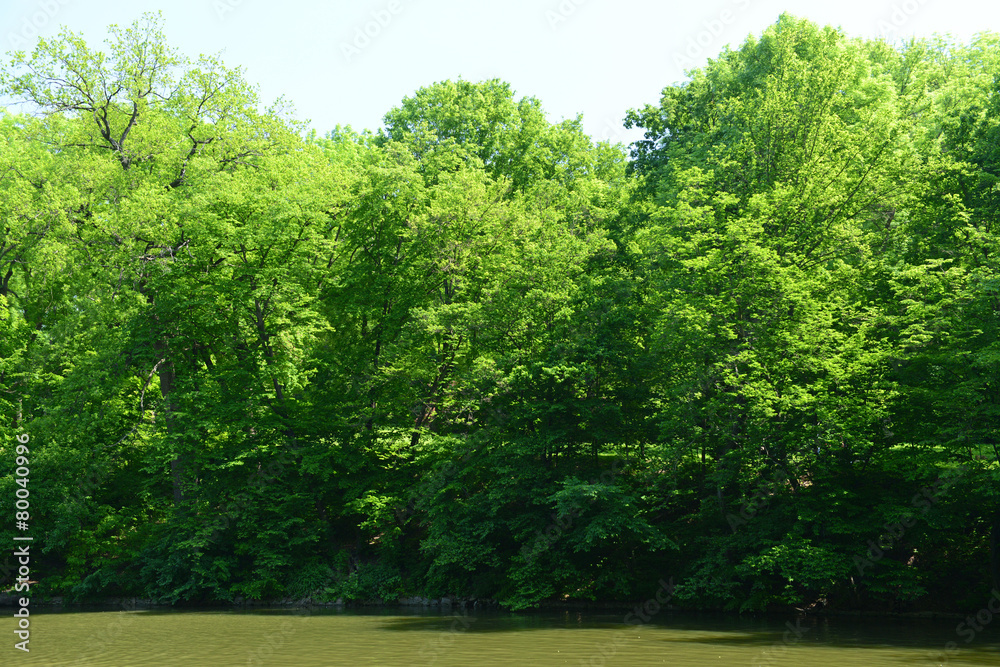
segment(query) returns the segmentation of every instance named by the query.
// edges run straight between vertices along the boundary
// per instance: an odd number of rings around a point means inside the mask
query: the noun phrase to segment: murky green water
[[[0,665],[155,667],[254,665],[259,666],[459,666],[645,665],[850,666],[904,665],[908,666],[955,665],[1000,666],[1000,614],[975,632],[968,625],[957,631],[958,620],[761,617],[757,618],[661,612],[642,627],[626,624],[625,613],[574,612],[515,614],[490,612],[384,610],[201,612],[124,611],[31,613],[30,654],[14,649],[15,636],[8,629],[0,655]],[[954,642],[959,650],[946,655],[947,642]]]

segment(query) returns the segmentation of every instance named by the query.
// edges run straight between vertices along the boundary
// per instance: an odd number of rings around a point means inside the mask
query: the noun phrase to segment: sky
[[[511,84],[517,97],[537,97],[553,123],[582,114],[584,130],[595,138],[629,143],[642,133],[621,127],[627,109],[658,103],[661,89],[686,80],[685,71],[702,65],[728,45],[735,49],[751,34],[758,35],[785,11],[821,24],[839,27],[850,36],[881,37],[894,41],[940,33],[965,41],[980,30],[1000,30],[1000,4],[966,0],[849,0],[840,2],[796,0],[689,0],[681,3],[631,0],[509,0],[502,2],[439,0],[378,0],[310,2],[301,0],[0,0],[0,53],[31,49],[39,36],[53,37],[63,25],[82,35],[91,47],[103,47],[109,23],[127,27],[145,11],[162,11],[168,43],[187,55],[220,54],[228,67],[241,66],[266,103],[283,96],[294,104],[295,115],[323,135],[339,124],[359,130],[379,128],[383,115],[421,87],[448,79],[483,80],[497,77]]]

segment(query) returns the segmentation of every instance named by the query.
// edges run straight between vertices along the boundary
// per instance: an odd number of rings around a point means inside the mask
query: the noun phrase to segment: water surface
[[[30,654],[14,649],[11,632],[0,654],[1,665],[156,667],[253,665],[260,666],[490,666],[619,665],[624,666],[671,665],[688,666],[717,665],[841,667],[846,665],[965,666],[1000,666],[1000,617],[981,627],[969,643],[968,625],[958,632],[959,620],[898,619],[845,617],[745,616],[660,612],[642,626],[631,625],[627,612],[543,612],[515,614],[492,611],[380,609],[374,610],[271,610],[249,611],[85,611],[31,614]],[[959,651],[945,652],[950,641]]]

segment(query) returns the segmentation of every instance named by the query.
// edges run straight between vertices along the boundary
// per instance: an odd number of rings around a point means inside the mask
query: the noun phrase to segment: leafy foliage
[[[36,115],[0,114],[0,496],[15,498],[14,434],[31,434],[31,520],[44,547],[42,592],[82,598],[135,594],[171,603],[281,598],[374,601],[415,594],[476,596],[519,609],[553,601],[640,598],[652,581],[674,577],[676,604],[732,609],[957,607],[1000,576],[1000,391],[1000,277],[996,258],[1000,171],[1000,40],[985,33],[966,46],[936,39],[890,47],[788,16],[664,90],[659,104],[629,112],[626,123],[647,132],[630,152],[589,139],[576,118],[551,124],[537,99],[522,99],[502,80],[437,82],[403,99],[375,134],[339,127],[322,138],[260,104],[254,88],[216,58],[186,59],[168,46],[157,14],[113,30],[104,52],[68,30],[13,58],[0,74],[4,94],[29,102]]]

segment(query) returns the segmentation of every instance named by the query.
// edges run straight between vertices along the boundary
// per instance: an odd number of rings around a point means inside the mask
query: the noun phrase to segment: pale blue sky
[[[626,0],[509,0],[504,3],[444,0],[381,0],[313,2],[299,0],[0,0],[0,53],[34,44],[36,35],[53,35],[61,23],[82,34],[92,46],[103,42],[108,24],[128,25],[144,11],[162,9],[169,42],[188,55],[221,52],[227,65],[245,67],[247,80],[258,85],[265,102],[284,94],[320,134],[340,123],[359,129],[377,129],[385,112],[422,85],[460,77],[471,80],[499,77],[511,83],[519,96],[537,96],[553,121],[583,113],[585,129],[594,137],[628,142],[637,135],[620,129],[625,110],[658,101],[661,88],[684,79],[684,69],[700,65],[728,44],[738,46],[749,33],[758,34],[784,11],[843,28],[849,35],[900,38],[947,32],[965,41],[978,30],[1000,30],[1000,5],[969,0],[877,0],[834,2],[795,0],[709,0],[677,2]]]

